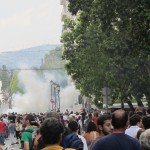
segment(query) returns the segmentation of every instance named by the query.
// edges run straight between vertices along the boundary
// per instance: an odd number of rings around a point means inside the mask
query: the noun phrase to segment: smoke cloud
[[[56,72],[51,74],[47,73],[44,74],[44,78],[41,79],[41,78],[36,72],[28,70],[23,70],[18,74],[19,84],[20,86],[24,88],[24,94],[20,94],[18,93],[14,95],[13,94],[14,105],[13,110],[16,112],[21,113],[25,113],[36,112],[34,113],[41,112],[47,112],[52,106],[50,102],[51,89],[50,82],[52,80],[57,83],[61,83],[66,79],[57,73],[56,75]],[[60,87],[60,104],[61,108],[60,111],[63,112],[67,109],[77,111],[78,109],[79,111],[81,106],[79,105],[74,105],[78,100],[79,91],[75,89],[73,82],[70,82],[69,78],[68,81],[68,86],[64,87],[65,88]]]

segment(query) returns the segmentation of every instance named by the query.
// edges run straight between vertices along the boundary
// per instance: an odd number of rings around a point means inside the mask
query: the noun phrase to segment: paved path
[[[9,139],[8,139],[6,140],[5,141],[5,146],[2,146],[3,150],[5,150],[8,146],[9,148],[9,150],[22,150],[18,148],[20,148],[20,144],[17,144],[11,145],[11,143]]]

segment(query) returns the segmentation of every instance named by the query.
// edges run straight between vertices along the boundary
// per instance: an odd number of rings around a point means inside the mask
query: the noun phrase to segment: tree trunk
[[[135,110],[131,101],[129,100],[128,99],[127,103],[131,111],[134,112],[134,110]]]
[[[137,105],[141,107],[145,107],[144,106],[141,100],[141,96],[137,96],[139,95],[135,96],[136,102],[137,100]]]
[[[150,108],[150,97],[148,97],[146,98],[147,102],[148,108]]]
[[[121,108],[124,109],[124,103],[122,99],[121,102]]]

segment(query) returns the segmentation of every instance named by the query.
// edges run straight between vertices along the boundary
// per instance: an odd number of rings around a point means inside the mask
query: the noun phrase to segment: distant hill
[[[18,51],[2,52],[0,54],[0,67],[1,69],[2,65],[6,65],[7,69],[18,69],[22,67],[23,66],[28,66],[30,68],[37,67],[39,68],[42,63],[42,59],[44,58],[45,54],[49,53],[50,51],[54,49],[58,46],[61,46],[59,45],[42,45],[40,46],[33,47],[31,48],[23,49]]]

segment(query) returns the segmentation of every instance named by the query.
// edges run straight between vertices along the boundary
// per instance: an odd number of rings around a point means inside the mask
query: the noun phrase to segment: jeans
[[[0,145],[4,145],[5,133],[6,132],[0,132]]]
[[[14,141],[14,133],[10,133],[10,138],[11,144],[12,144],[16,143]]]
[[[5,133],[5,138],[8,138],[9,133],[8,128],[8,126],[6,126]]]

